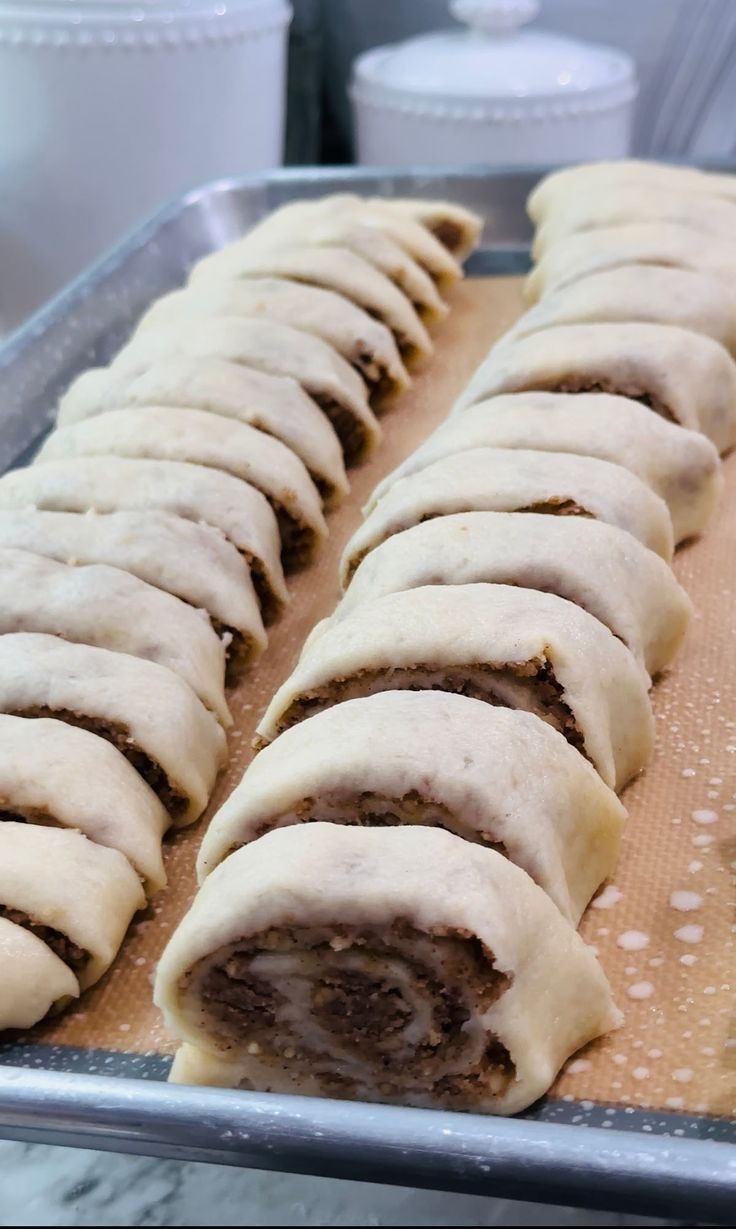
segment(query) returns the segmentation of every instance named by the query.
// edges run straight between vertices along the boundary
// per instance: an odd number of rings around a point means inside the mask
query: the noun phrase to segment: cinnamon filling
[[[516,1073],[509,1053],[497,1037],[488,1033],[482,1018],[512,983],[494,967],[494,957],[474,935],[461,930],[420,931],[400,918],[388,930],[347,926],[274,928],[235,943],[198,962],[182,982],[182,995],[209,1035],[231,1051],[257,1056],[261,1063],[286,1064],[315,1076],[326,1094],[392,1097],[430,1090],[451,1103],[482,1093],[502,1094]]]
[[[250,569],[254,588],[261,610],[262,617],[265,624],[272,624],[279,616],[283,607],[283,602],[273,589],[268,572],[262,560],[247,552],[241,552]]]
[[[41,705],[34,705],[8,714],[28,718],[53,718],[86,730],[109,741],[120,751],[154,791],[171,817],[175,819],[184,813],[188,805],[188,800],[168,777],[163,768],[150,757],[144,750],[131,740],[128,728],[123,724],[62,708],[57,709]]]
[[[315,552],[317,537],[313,528],[293,515],[283,504],[270,500],[277,518],[282,547],[282,558],[285,569],[291,571],[298,570],[311,562]]]
[[[473,663],[460,667],[439,667],[423,664],[390,670],[361,671],[352,676],[335,679],[323,687],[300,695],[287,709],[279,724],[279,732],[320,711],[348,699],[375,694],[388,689],[435,690],[468,696],[491,704],[529,712],[538,716],[559,731],[573,747],[586,756],[584,736],[565,700],[563,689],[557,681],[550,663],[541,657],[527,662]]]
[[[371,400],[380,408],[381,404],[392,397],[397,392],[397,382],[388,369],[378,360],[373,352],[363,349],[358,346],[352,357],[352,364],[368,385]]]
[[[29,931],[42,941],[79,977],[91,958],[91,954],[73,942],[70,938],[59,931],[34,919],[24,912],[0,904],[0,917],[9,921]]]
[[[432,234],[452,253],[456,252],[462,245],[463,235],[462,229],[457,223],[445,218],[425,224]]]
[[[323,794],[318,798],[308,797],[301,800],[287,815],[272,816],[255,830],[253,839],[259,838],[277,826],[279,820],[296,823],[325,822],[364,827],[388,827],[412,824],[442,828],[508,856],[505,845],[492,839],[492,834],[459,824],[453,813],[443,804],[421,795],[418,790],[411,790],[399,797],[388,797],[365,791],[358,793],[350,792]],[[240,846],[235,845],[228,852],[227,856]]]
[[[321,394],[313,390],[307,390],[328,418],[340,441],[346,464],[351,465],[361,460],[367,448],[367,434],[364,424],[348,409],[327,394]]]
[[[548,384],[535,386],[546,391],[575,394],[591,392],[618,395],[639,402],[668,421],[673,422],[677,421],[669,407],[661,400],[637,385],[605,378],[588,379],[581,377],[569,377],[561,381],[553,381]]]
[[[226,685],[230,687],[235,686],[253,659],[255,649],[253,640],[241,631],[226,624],[214,616],[210,615],[211,626],[220,640],[227,636],[226,657]]]

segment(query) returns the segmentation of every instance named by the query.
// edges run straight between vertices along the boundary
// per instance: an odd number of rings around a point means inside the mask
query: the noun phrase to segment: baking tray
[[[27,1040],[0,1045],[0,1134],[11,1138],[481,1193],[729,1223],[736,1205],[736,1131],[725,1098],[715,1112],[670,1112],[640,1104],[588,1098],[584,1073],[566,1075],[557,1093],[515,1120],[300,1098],[170,1086],[164,1082],[170,1059],[158,1051],[127,1052],[124,1041],[91,1050],[88,1045],[45,1042],[38,1030]],[[518,309],[518,287],[513,277],[527,268],[530,231],[522,203],[542,169],[492,173],[484,169],[456,171],[297,170],[211,184],[171,203],[9,338],[0,355],[0,470],[24,462],[49,428],[56,399],[78,371],[111,358],[148,302],[183,281],[192,261],[243,233],[266,212],[289,199],[337,191],[449,197],[477,209],[486,220],[483,244],[469,264],[469,274],[483,280],[466,284],[443,332],[455,326],[466,338],[477,320],[476,359],[488,348],[480,321],[493,311],[500,332]],[[415,390],[387,421],[387,433],[409,422],[430,390],[457,388],[459,373],[430,366]],[[334,562],[319,563],[297,582],[313,591],[334,583]],[[297,621],[282,652],[295,651],[309,626]],[[384,452],[374,462],[384,473],[392,462]],[[697,571],[697,546],[683,568]],[[69,1031],[85,1016],[86,996]],[[454,352],[451,335],[446,338],[445,352]],[[432,423],[413,427],[425,436]],[[356,487],[368,477],[357,470]],[[721,517],[718,534],[729,531]],[[194,889],[190,876],[182,890]]]

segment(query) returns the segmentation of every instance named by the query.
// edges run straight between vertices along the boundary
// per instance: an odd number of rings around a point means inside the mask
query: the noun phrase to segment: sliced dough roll
[[[4,595],[0,608],[0,635],[12,632],[41,632],[73,642],[111,650],[163,665],[186,681],[201,701],[228,728],[232,723],[224,692],[225,658],[224,646],[211,627],[207,615],[120,569],[101,565],[72,566],[23,550],[0,547],[0,576]]]
[[[624,265],[592,274],[546,295],[538,304],[522,316],[511,331],[513,336],[525,336],[541,330],[562,325],[613,322],[639,322],[672,325],[711,337],[736,355],[736,291],[723,280],[708,273],[676,268],[652,266]]]
[[[169,824],[169,817],[162,804],[122,754],[101,737],[61,721],[44,718],[29,719],[4,715],[0,716],[0,821],[22,821],[43,826],[79,830],[95,844],[118,850],[132,864],[150,895],[166,885],[161,846],[162,837]]]
[[[575,925],[596,889],[614,870],[626,812],[592,767],[555,730],[531,714],[493,707],[468,697],[429,691],[389,691],[334,706],[286,732],[254,759],[241,781],[209,826],[198,860],[200,882],[234,850],[275,828],[315,821],[371,826],[418,825],[442,827],[468,840],[494,847],[528,872]],[[518,774],[520,764],[544,764],[544,772]]]
[[[450,416],[407,460],[377,486],[367,506],[370,510],[398,479],[418,471],[445,456],[482,447],[533,450],[595,457],[627,468],[651,487],[668,504],[676,543],[702,531],[712,513],[723,484],[722,468],[716,448],[705,436],[670,423],[636,401],[606,394],[558,394],[538,392],[501,396],[483,401]]]
[[[98,456],[117,456],[190,463],[222,471],[248,483],[264,494],[278,518],[284,562],[293,568],[307,564],[328,535],[319,495],[302,462],[281,442],[248,425],[202,411],[161,407],[155,414],[143,409],[114,410],[86,421],[58,428],[50,434],[35,459],[35,464],[71,458]]]
[[[296,202],[268,214],[241,242],[257,247],[304,244],[350,250],[368,262],[389,279],[408,299],[420,319],[428,321],[440,320],[446,315],[447,309],[428,273],[406,250],[381,228],[364,224],[358,212],[350,210],[325,209],[317,202]]]
[[[594,192],[608,192],[613,195],[633,187],[662,193],[685,192],[723,197],[736,200],[736,176],[702,171],[693,167],[680,166],[634,159],[623,159],[614,161],[600,161],[571,166],[551,173],[543,178],[530,195],[527,206],[530,217],[538,225],[558,210],[564,211],[571,203]]]
[[[26,928],[0,917],[0,984],[2,991],[0,998],[0,1030],[30,1028],[46,1016],[54,1008],[79,995],[79,983],[71,970],[45,943]]]
[[[618,1022],[606,980],[594,956],[553,903],[525,873],[498,854],[439,829],[406,827],[378,830],[319,823],[275,831],[232,855],[207,879],[165,951],[158,969],[154,996],[171,1030],[218,1061],[244,1064],[238,1077],[257,1087],[350,1098],[499,1113],[517,1113],[544,1093],[571,1052]]]
[[[116,850],[94,843],[81,833],[24,823],[4,822],[0,824],[0,916],[26,928],[44,942],[67,966],[78,980],[80,989],[84,989],[100,979],[115,958],[134,913],[145,905],[145,896],[137,875],[124,856]]]
[[[164,322],[210,316],[253,317],[275,321],[315,335],[331,346],[360,373],[370,391],[379,401],[402,393],[410,382],[390,329],[343,296],[322,288],[277,278],[242,278],[217,281],[204,281],[189,288],[173,292],[156,301],[140,321],[137,333]]]
[[[672,558],[673,542],[671,522],[665,503],[634,474],[620,466],[589,457],[536,451],[481,448],[446,455],[416,472],[394,482],[370,512],[345,547],[340,566],[341,581],[344,588],[361,560],[386,539],[426,520],[460,512],[489,511],[591,517],[623,529],[668,561]]]
[[[346,461],[355,462],[373,449],[380,438],[380,428],[368,404],[365,385],[357,372],[328,345],[316,337],[273,321],[221,316],[161,324],[136,335],[118,354],[111,367],[114,376],[134,377],[162,359],[182,356],[226,359],[270,374],[295,378],[326,414],[340,439]]]
[[[572,283],[592,273],[625,265],[653,265],[707,272],[732,285],[736,274],[736,248],[732,242],[704,235],[686,227],[670,223],[645,223],[605,228],[573,235],[559,241],[544,255],[525,281],[523,294],[528,302],[533,303],[550,291]]]
[[[144,512],[125,511],[103,514],[42,511],[29,507],[16,511],[0,511],[0,547],[12,547],[72,565],[105,564],[124,571],[207,612],[217,634],[225,638],[229,675],[236,677],[242,668],[265,649],[267,641],[249,569],[237,550],[217,529],[152,509]]]
[[[293,672],[276,693],[257,730],[264,743],[314,713],[345,700],[388,690],[443,690],[534,713],[563,733],[569,742],[589,758],[607,785],[619,789],[646,764],[652,748],[653,722],[648,696],[649,677],[625,646],[599,620],[563,598],[534,590],[491,584],[429,586],[387,595],[361,604],[343,619],[331,619],[311,636]]]
[[[498,583],[551,592],[577,604],[604,623],[630,650],[652,676],[669,664],[684,638],[692,611],[691,603],[666,562],[627,533],[609,524],[587,518],[496,512],[472,512],[438,517],[390,537],[369,554],[359,566],[333,618],[342,619],[363,602],[382,595],[434,584]]]
[[[333,503],[349,489],[339,440],[329,420],[295,380],[254,370],[223,359],[177,357],[153,363],[146,371],[134,377],[119,376],[108,368],[93,368],[78,376],[60,402],[56,425],[67,425],[114,409],[139,408],[154,411],[161,406],[202,410],[246,423],[281,440],[302,460],[326,503]]]
[[[440,200],[401,198],[379,198],[379,203],[388,210],[411,217],[423,225],[460,261],[464,260],[477,245],[480,238],[483,221],[479,215],[456,203]]]
[[[688,191],[661,191],[655,187],[638,185],[621,185],[614,194],[606,187],[568,197],[564,207],[550,211],[536,232],[532,250],[533,257],[536,261],[557,242],[573,234],[599,229],[639,223],[673,223],[732,243],[736,232],[736,191],[732,200]]]
[[[363,225],[376,227],[387,234],[407,252],[427,271],[441,289],[454,284],[462,275],[462,268],[447,248],[420,219],[403,210],[394,208],[394,202],[384,198],[363,198],[349,194],[335,194],[315,202],[308,202],[315,209],[351,213]]]
[[[254,583],[265,617],[274,618],[288,598],[280,560],[280,540],[276,518],[265,497],[253,487],[225,473],[189,463],[109,457],[81,457],[17,469],[0,477],[0,510],[15,510],[33,507],[49,511],[108,513],[120,510],[158,510],[219,529],[242,554],[251,568]]]
[[[433,348],[428,332],[406,296],[387,277],[361,256],[345,247],[323,247],[314,244],[270,245],[253,243],[246,238],[207,256],[195,265],[190,276],[190,284],[198,287],[204,278],[278,277],[331,290],[341,294],[378,319],[391,330],[403,359],[410,364],[428,358]]]
[[[709,338],[675,326],[641,323],[598,323],[562,326],[518,339],[512,338],[497,345],[475,373],[457,403],[458,409],[499,394],[533,390],[557,392],[605,392],[641,400],[661,416],[706,435],[722,453],[736,443],[736,363],[723,346]]]
[[[192,823],[205,808],[219,769],[226,759],[226,740],[221,726],[181,678],[163,666],[110,650],[71,643],[46,634],[21,633],[0,635],[0,712],[16,716],[56,718],[105,738],[120,750],[154,791],[176,824]]]

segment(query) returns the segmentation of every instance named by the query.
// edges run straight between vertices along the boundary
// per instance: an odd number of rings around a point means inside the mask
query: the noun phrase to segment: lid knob
[[[485,33],[498,33],[509,32],[532,20],[539,11],[539,0],[450,0],[450,9],[453,16],[458,20],[468,25],[475,31]]]

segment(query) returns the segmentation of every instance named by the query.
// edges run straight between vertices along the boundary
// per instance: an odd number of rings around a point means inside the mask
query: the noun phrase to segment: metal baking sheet
[[[39,1044],[0,1046],[0,1133],[7,1137],[417,1185],[714,1220],[731,1218],[736,1196],[736,1127],[726,1118],[615,1107],[578,1099],[548,1099],[516,1121],[448,1113],[169,1086],[164,1083],[169,1061],[164,1057]],[[193,260],[240,235],[266,212],[289,199],[338,191],[447,197],[476,208],[487,220],[483,244],[470,263],[469,274],[520,273],[527,267],[530,230],[522,205],[541,170],[490,174],[484,170],[403,173],[349,170],[281,171],[260,178],[222,182],[202,188],[167,206],[10,338],[0,353],[0,470],[24,462],[48,429],[56,399],[77,372],[110,359],[147,303],[183,281]]]

